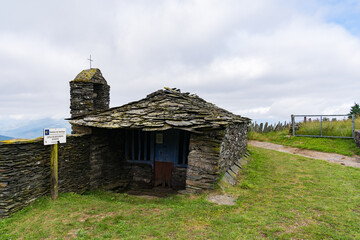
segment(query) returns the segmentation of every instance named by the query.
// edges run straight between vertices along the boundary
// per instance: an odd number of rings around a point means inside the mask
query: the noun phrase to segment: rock
[[[215,203],[219,205],[226,205],[231,206],[235,205],[236,198],[234,196],[228,195],[211,195],[206,199],[209,201],[213,203]]]

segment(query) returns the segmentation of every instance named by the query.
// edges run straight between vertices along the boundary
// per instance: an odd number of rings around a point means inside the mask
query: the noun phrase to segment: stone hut
[[[191,191],[200,191],[206,189],[213,189],[221,177],[233,182],[237,173],[245,162],[248,126],[250,119],[233,114],[206,101],[194,94],[184,93],[177,89],[166,88],[149,94],[145,98],[119,107],[109,108],[109,87],[99,69],[83,70],[70,84],[71,102],[71,114],[70,123],[75,134],[90,134],[90,184],[91,188],[103,187],[115,189],[128,188],[150,188],[156,186],[162,186]]]

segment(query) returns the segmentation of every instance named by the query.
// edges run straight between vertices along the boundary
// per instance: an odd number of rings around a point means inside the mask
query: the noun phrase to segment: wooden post
[[[51,146],[51,196],[53,200],[56,200],[58,197],[58,144],[54,144],[52,145]]]

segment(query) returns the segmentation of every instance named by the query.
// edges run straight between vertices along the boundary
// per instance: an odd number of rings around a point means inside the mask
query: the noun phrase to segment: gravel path
[[[277,151],[293,154],[310,158],[317,159],[325,160],[333,163],[342,164],[340,165],[355,167],[360,168],[360,156],[356,156],[356,155],[351,157],[338,154],[334,153],[330,153],[320,152],[312,150],[300,149],[298,148],[285,146],[272,143],[251,140],[247,142],[249,145]]]

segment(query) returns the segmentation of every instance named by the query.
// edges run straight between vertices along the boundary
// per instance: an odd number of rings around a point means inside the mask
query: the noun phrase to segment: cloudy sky
[[[89,68],[89,54],[94,59],[93,66],[100,69],[111,87],[111,108],[145,97],[149,93],[167,86],[179,88],[183,91],[195,93],[207,100],[233,112],[257,120],[288,120],[291,114],[333,114],[348,113],[351,105],[360,101],[360,0],[192,0],[153,0],[112,1],[88,0],[54,1],[2,0],[0,12],[0,119],[3,126],[10,122],[48,118],[61,119],[69,116],[69,83],[81,70]]]

